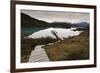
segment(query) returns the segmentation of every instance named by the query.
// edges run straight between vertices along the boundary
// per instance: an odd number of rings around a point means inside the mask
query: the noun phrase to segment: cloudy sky
[[[73,23],[82,22],[89,22],[90,21],[90,17],[89,13],[85,13],[73,12],[69,12],[55,11],[49,11],[35,10],[21,10],[21,13],[24,13],[28,15],[37,19],[49,22],[69,22]]]

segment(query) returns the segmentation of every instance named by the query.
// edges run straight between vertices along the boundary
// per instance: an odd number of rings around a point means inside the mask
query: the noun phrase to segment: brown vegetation
[[[45,45],[49,43],[52,43],[57,41],[57,39],[53,39],[49,37],[45,38],[41,38],[35,39],[30,38],[24,39],[26,38],[21,39],[21,62],[27,62],[29,58],[30,53],[31,55],[32,50],[34,50],[34,47],[37,45]]]
[[[79,36],[71,37],[62,41],[58,42],[55,42],[55,43],[51,45],[47,45],[43,47],[43,49],[44,47],[51,61],[57,61],[72,60],[78,60],[89,59],[89,36],[88,31],[83,31],[85,32],[82,32]]]
[[[83,32],[78,36],[72,37],[70,37],[64,40],[59,40],[58,42],[58,39],[53,39],[49,37],[47,38],[31,39],[27,38],[26,40],[25,38],[21,39],[21,62],[23,62],[23,63],[28,61],[29,57],[29,56],[36,45],[46,45],[42,48],[44,48],[47,54],[51,61],[57,61],[72,60],[80,60],[89,59],[89,34],[87,30]],[[49,44],[49,43],[53,43],[54,44]]]

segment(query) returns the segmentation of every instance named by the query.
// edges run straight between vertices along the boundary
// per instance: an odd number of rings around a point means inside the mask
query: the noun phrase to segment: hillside
[[[42,26],[40,25],[45,26],[47,25],[45,24],[49,24],[48,23],[44,21],[38,20],[23,13],[21,13],[21,27],[35,27],[33,26],[37,27],[35,26]]]
[[[32,51],[34,50],[35,46],[40,45],[45,45],[45,46],[41,48],[44,48],[48,56],[51,61],[57,61],[72,60],[84,60],[89,59],[89,34],[87,30],[81,33],[80,34],[80,35],[67,38],[63,40],[53,39],[49,37],[50,38],[41,38],[35,39],[29,38],[25,39],[21,39],[21,62],[27,62]]]
[[[70,28],[71,23],[63,22],[55,22],[49,23],[45,21],[40,20],[29,16],[29,15],[22,13],[21,14],[21,26],[24,27],[46,27],[44,28],[55,27],[66,28]]]
[[[89,23],[85,22],[80,22],[78,23],[74,23],[70,26],[73,27],[82,27],[86,28],[89,27]]]
[[[47,53],[50,60],[53,61],[57,61],[72,60],[84,60],[89,59],[89,35],[88,31],[83,31],[85,32],[82,32],[79,36],[71,37],[67,39],[61,41],[55,42],[56,43],[46,45],[43,47]]]
[[[89,24],[85,22],[75,23],[74,24],[67,22],[60,22],[58,21],[50,23],[45,21],[46,20],[40,20],[32,17],[26,14],[22,13],[21,14],[21,26],[24,27],[43,27],[48,28],[53,27],[58,28],[56,27],[61,28],[65,28],[78,27],[88,27],[89,25]]]

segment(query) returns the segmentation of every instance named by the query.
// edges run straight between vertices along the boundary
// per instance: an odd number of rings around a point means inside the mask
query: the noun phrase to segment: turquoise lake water
[[[24,27],[26,28],[21,28],[21,36],[23,37],[27,37],[25,36],[31,35],[31,34],[43,29],[45,28],[43,27],[30,27],[28,28]]]

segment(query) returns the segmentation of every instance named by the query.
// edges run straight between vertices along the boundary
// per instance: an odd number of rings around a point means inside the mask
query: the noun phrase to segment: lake
[[[21,28],[21,37],[25,37],[32,34],[33,33],[46,28],[42,27],[27,27],[29,28],[25,27],[23,28]]]

